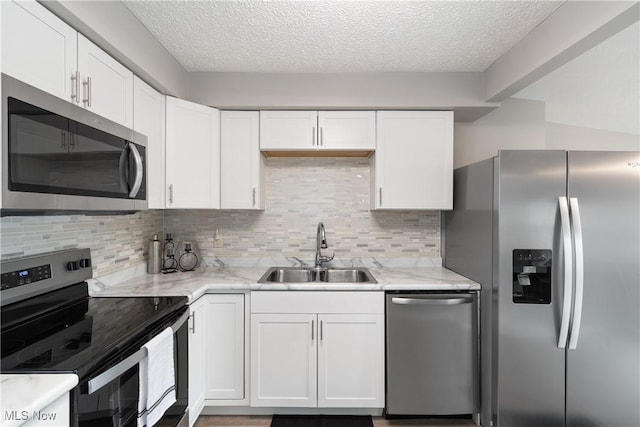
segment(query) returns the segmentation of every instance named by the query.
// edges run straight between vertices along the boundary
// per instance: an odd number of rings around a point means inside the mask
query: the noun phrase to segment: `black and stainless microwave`
[[[147,209],[146,155],[146,137],[62,99],[58,98],[2,73],[2,211],[2,215],[22,214],[40,214],[66,212],[129,212]]]

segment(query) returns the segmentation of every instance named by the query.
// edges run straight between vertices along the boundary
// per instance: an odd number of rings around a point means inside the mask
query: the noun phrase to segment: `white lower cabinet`
[[[189,425],[193,426],[204,406],[205,390],[205,316],[205,298],[201,297],[190,305],[189,344],[189,388],[188,392],[189,398]]]
[[[210,294],[204,296],[205,300],[205,358],[205,397],[207,405],[217,403],[210,400],[226,401],[231,400],[241,400],[245,398],[245,298],[244,294]]]
[[[384,367],[384,318],[382,314],[324,314],[318,316],[319,327],[318,356],[318,407],[384,407],[384,383],[383,379]]]
[[[315,407],[317,399],[317,376],[316,372],[317,356],[316,346],[317,334],[315,330],[316,314],[251,314],[251,406],[272,407]]]
[[[372,292],[281,292],[252,292],[251,318],[251,406],[260,407],[384,408],[384,293]]]

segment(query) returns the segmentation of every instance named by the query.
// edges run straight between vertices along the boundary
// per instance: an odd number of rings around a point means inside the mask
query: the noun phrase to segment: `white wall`
[[[543,102],[509,98],[504,101],[501,107],[473,123],[456,123],[454,130],[454,168],[459,167],[495,156],[500,149],[545,149],[545,114]]]
[[[454,130],[454,168],[459,167],[495,156],[502,149],[544,149],[602,151],[640,151],[640,135],[634,134],[547,122],[545,118],[545,102],[511,98],[505,100],[500,108],[473,123],[456,123]]]
[[[498,107],[499,103],[487,103],[482,100],[482,73],[285,73],[216,73],[196,72],[189,74],[189,99],[195,102],[225,109],[287,108],[292,109],[428,109],[441,110],[456,109],[455,121],[472,121]]]
[[[640,136],[636,134],[618,132],[587,128],[556,123],[546,123],[546,148],[551,149],[581,150],[634,151],[640,150]]]

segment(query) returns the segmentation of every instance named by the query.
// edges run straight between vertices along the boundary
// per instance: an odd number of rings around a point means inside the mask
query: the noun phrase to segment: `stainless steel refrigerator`
[[[640,421],[640,152],[575,152],[574,151],[502,151],[494,158],[457,169],[454,174],[454,209],[444,214],[444,257],[446,267],[481,283],[481,387],[482,425],[504,427],[639,427]]]

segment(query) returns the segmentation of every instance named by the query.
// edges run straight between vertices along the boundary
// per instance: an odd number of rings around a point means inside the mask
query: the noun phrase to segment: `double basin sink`
[[[375,284],[377,282],[366,268],[313,268],[291,267],[271,267],[258,281],[258,283],[340,283],[344,284],[357,283],[368,283]]]

